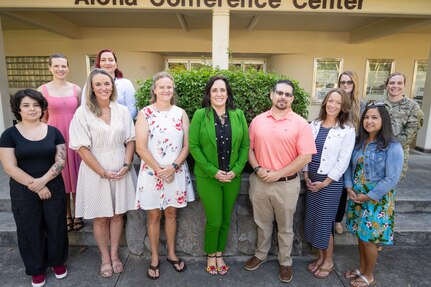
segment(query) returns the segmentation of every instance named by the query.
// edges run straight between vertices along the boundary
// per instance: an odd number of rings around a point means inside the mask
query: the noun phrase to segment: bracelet
[[[177,170],[180,168],[178,164],[174,162],[173,161],[172,165],[176,171]]]
[[[107,178],[106,173],[106,171],[104,171],[102,176],[100,177],[104,178]]]

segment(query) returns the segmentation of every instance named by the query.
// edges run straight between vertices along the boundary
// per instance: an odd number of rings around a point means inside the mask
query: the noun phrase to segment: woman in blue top
[[[131,81],[123,77],[123,73],[118,67],[118,63],[116,54],[112,50],[108,49],[103,49],[99,51],[95,59],[94,68],[102,69],[108,72],[114,80],[116,88],[117,94],[117,98],[116,102],[127,107],[133,120],[137,116],[137,112],[135,94],[135,90],[133,85]],[[87,87],[85,84],[82,90],[81,101],[81,106],[85,106],[86,100]]]
[[[395,193],[394,189],[399,180],[403,165],[403,151],[401,145],[393,136],[390,117],[383,103],[372,103],[367,105],[361,118],[359,130],[349,167],[344,175],[345,185],[350,199],[348,204],[347,229],[358,237],[358,243],[360,259],[360,265],[359,269],[346,272],[345,277],[352,280],[349,285],[359,287],[368,286],[374,283],[375,279],[373,274],[378,255],[376,244],[392,244],[394,232],[394,215]]]

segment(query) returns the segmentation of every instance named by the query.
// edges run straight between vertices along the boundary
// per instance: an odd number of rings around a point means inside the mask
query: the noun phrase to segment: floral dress
[[[393,244],[394,230],[394,216],[395,194],[395,190],[391,190],[382,197],[380,201],[370,200],[366,202],[358,204],[349,199],[347,218],[347,227],[350,232],[357,235],[360,240],[367,242],[385,244]],[[353,186],[353,190],[359,194],[366,194],[374,188],[377,183],[366,182],[364,174],[364,156],[362,148],[359,152],[362,153],[358,160],[354,173]]]
[[[175,173],[173,182],[168,183],[159,178],[154,170],[142,160],[138,177],[136,198],[135,203],[136,208],[145,210],[158,209],[165,209],[170,206],[177,208],[185,207],[189,201],[193,201],[195,198],[187,162],[184,162]],[[169,165],[173,163],[180,153],[182,149],[184,134],[182,122],[183,110],[175,105],[169,111],[158,111],[149,106],[140,111],[144,113],[149,127],[148,138],[148,148],[152,155],[159,164],[164,165]]]

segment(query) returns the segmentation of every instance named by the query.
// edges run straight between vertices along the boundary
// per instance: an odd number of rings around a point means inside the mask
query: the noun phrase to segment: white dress
[[[154,171],[142,159],[138,179],[135,206],[145,210],[158,209],[165,209],[170,206],[177,208],[181,208],[186,206],[188,202],[193,201],[195,198],[187,162],[184,162],[175,173],[173,182],[167,183],[156,176]],[[149,106],[139,111],[144,114],[149,126],[148,141],[148,148],[151,153],[157,162],[162,165],[171,165],[180,153],[182,148],[184,133],[182,125],[182,120],[183,110],[177,106],[173,106],[169,111],[158,111]]]
[[[69,131],[70,137],[69,147],[74,150],[78,150],[81,147],[87,147],[96,158],[105,171],[119,171],[125,162],[125,143],[135,140],[135,133],[132,119],[126,107],[116,103],[110,102],[111,114],[111,121],[109,125],[89,110],[87,106],[82,106],[78,108],[71,122]],[[76,217],[82,217],[89,219],[100,217],[111,217],[115,214],[122,214],[129,210],[133,210],[134,206],[136,174],[133,168],[120,180],[111,180],[103,178],[89,167],[82,160],[79,170],[78,175],[76,203]]]

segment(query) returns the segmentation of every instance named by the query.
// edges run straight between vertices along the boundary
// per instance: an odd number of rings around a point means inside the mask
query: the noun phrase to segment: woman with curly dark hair
[[[11,99],[11,109],[19,123],[5,130],[0,139],[0,158],[6,173],[10,176],[10,194],[13,213],[17,228],[18,246],[27,274],[32,276],[32,287],[43,287],[45,283],[45,273],[48,267],[52,267],[57,279],[61,279],[67,276],[67,270],[65,265],[68,255],[68,240],[66,226],[66,197],[65,188],[61,172],[64,167],[66,159],[66,147],[64,139],[59,130],[40,121],[49,105],[40,92],[29,89],[18,91]]]

